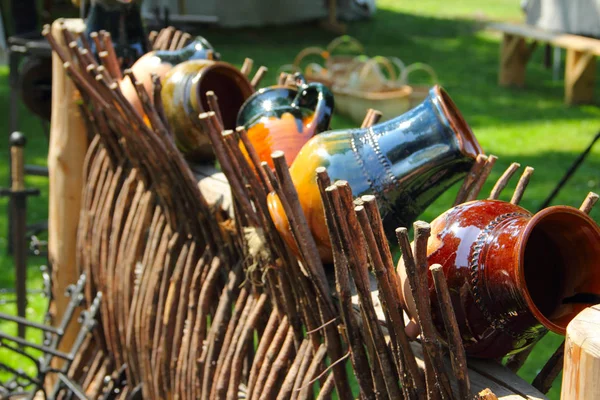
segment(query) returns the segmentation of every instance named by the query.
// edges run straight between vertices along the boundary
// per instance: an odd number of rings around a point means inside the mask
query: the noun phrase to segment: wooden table
[[[491,29],[503,32],[503,41],[501,47],[499,74],[499,85],[523,87],[525,83],[525,72],[527,63],[538,43],[545,43],[557,47],[566,49],[567,54],[565,72],[565,104],[593,103],[594,97],[594,92],[596,68],[596,57],[600,55],[600,40],[571,34],[555,33],[529,26],[503,23],[494,23],[487,26]]]

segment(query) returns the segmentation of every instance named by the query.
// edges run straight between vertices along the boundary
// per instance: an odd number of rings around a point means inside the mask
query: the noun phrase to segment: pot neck
[[[459,139],[460,132],[455,130],[440,105],[440,101],[434,101],[435,96],[430,96],[427,100],[405,114],[367,129],[350,130],[351,147],[373,194],[377,196],[381,212],[391,215],[390,227],[409,226],[423,209],[455,183],[466,175],[473,163],[477,154],[471,151],[466,152]]]
[[[174,65],[191,60],[207,60],[205,59],[214,60],[215,58],[214,49],[202,38],[198,37],[192,42],[180,50],[175,50],[171,51],[167,50],[156,51],[155,54],[161,61]]]

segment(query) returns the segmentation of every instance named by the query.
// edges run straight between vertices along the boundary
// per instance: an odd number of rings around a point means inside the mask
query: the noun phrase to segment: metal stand
[[[44,39],[34,40],[16,37],[8,37],[9,51],[9,79],[10,93],[9,116],[9,132],[14,132],[18,130],[19,108],[20,101],[19,92],[19,83],[20,79],[19,68],[20,63],[23,57],[27,55],[35,55],[47,57],[51,54],[51,49],[48,44]],[[48,176],[48,167],[32,165],[24,165],[24,174],[40,176]],[[12,222],[9,218],[8,229],[8,253],[12,254],[14,246],[13,241],[14,234]],[[12,186],[11,175],[9,172],[9,186]],[[11,156],[9,151],[9,161]],[[11,209],[10,203],[8,208]]]
[[[12,132],[10,139],[11,167],[11,189],[0,189],[0,196],[9,196],[10,200],[10,210],[12,225],[12,230],[13,252],[15,267],[15,284],[18,316],[24,319],[27,305],[26,290],[27,258],[28,246],[26,239],[26,233],[27,197],[33,195],[37,196],[40,193],[38,189],[26,189],[24,182],[24,164],[23,149],[26,143],[24,135],[19,132]],[[25,338],[25,325],[19,323],[18,333],[19,337]]]
[[[571,177],[577,170],[591,151],[594,145],[600,138],[600,131],[599,131],[588,146],[578,157],[569,168],[556,186],[551,193],[544,201],[540,207],[538,211],[540,211],[545,208],[548,207],[563,187]]]
[[[73,317],[77,308],[84,302],[85,275],[81,275],[76,285],[71,285],[66,293],[71,299],[58,327],[50,326],[33,322],[22,318],[0,313],[0,320],[11,321],[30,328],[41,330],[50,337],[41,345],[0,332],[0,347],[7,349],[29,360],[35,364],[38,373],[35,377],[14,369],[0,361],[0,369],[13,374],[13,379],[8,382],[0,383],[0,398],[10,398],[17,395],[21,395],[29,399],[33,399],[39,391],[43,391],[44,398],[55,399],[62,390],[67,390],[80,399],[87,399],[79,384],[67,377],[67,372],[87,337],[97,324],[96,317],[99,312],[102,294],[98,293],[89,308],[82,313],[80,330],[71,349],[68,353],[57,350],[66,329]],[[56,373],[59,379],[48,396],[43,386],[46,376],[50,373]],[[52,368],[51,363],[54,358],[65,360],[61,368]],[[28,353],[26,349],[32,349],[43,352],[43,356],[39,359]]]

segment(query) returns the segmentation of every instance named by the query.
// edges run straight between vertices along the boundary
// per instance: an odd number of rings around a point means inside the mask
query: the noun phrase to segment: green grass
[[[518,0],[458,1],[422,0],[418,2],[379,0],[377,13],[372,20],[348,24],[348,33],[364,44],[369,55],[397,56],[407,63],[420,61],[429,64],[437,71],[440,81],[455,101],[486,151],[500,157],[482,196],[490,192],[491,184],[512,161],[535,167],[535,172],[521,204],[526,208],[535,212],[569,166],[600,128],[600,110],[595,106],[566,107],[563,103],[564,81],[552,81],[551,71],[543,67],[541,48],[536,51],[528,65],[526,87],[522,89],[499,88],[497,83],[500,34],[482,30],[482,21],[488,19],[519,21],[522,17]],[[280,66],[291,62],[299,51],[308,46],[324,46],[336,36],[319,28],[317,24],[301,24],[282,27],[238,30],[202,29],[201,34],[208,38],[225,60],[240,66],[246,56],[253,58],[256,64],[269,66],[269,72],[263,83],[269,84],[275,81]],[[579,206],[588,191],[600,191],[600,145],[598,145],[553,203]],[[21,128],[28,136],[27,162],[45,164],[47,142],[36,121],[22,113]],[[530,382],[561,341],[557,335],[548,335],[539,344],[520,374]],[[29,221],[41,220],[47,216],[47,180],[31,178],[27,184],[42,188],[42,197],[30,199]],[[6,256],[5,239],[0,239],[0,286],[9,287],[12,281],[12,260]],[[2,111],[3,131],[7,133],[8,95],[6,69],[0,69],[0,107]],[[451,205],[455,191],[444,195],[423,214],[422,219],[430,221]],[[30,259],[29,287],[41,287],[41,280],[37,268],[44,260]],[[32,296],[28,316],[42,318],[45,300]],[[334,128],[351,127],[350,120],[337,116],[332,122]],[[0,237],[6,237],[6,211],[0,214]],[[6,165],[6,139],[0,141],[2,165]],[[548,396],[553,399],[559,399],[560,378]],[[501,198],[508,200],[516,182],[515,178]],[[7,170],[3,167],[0,171],[0,183],[7,183]],[[591,213],[595,220],[600,221],[600,206]],[[5,211],[6,201],[1,199],[0,206]]]

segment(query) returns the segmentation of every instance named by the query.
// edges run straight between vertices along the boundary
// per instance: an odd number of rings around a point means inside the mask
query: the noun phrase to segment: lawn
[[[500,35],[483,29],[483,21],[491,19],[518,21],[522,19],[518,0],[458,1],[423,0],[416,2],[379,0],[377,13],[372,20],[348,24],[348,33],[364,44],[369,55],[397,56],[406,63],[425,62],[437,71],[440,81],[455,101],[486,151],[499,157],[488,185],[482,190],[482,197],[490,191],[491,185],[512,161],[535,167],[535,172],[521,205],[535,212],[577,156],[589,143],[600,127],[600,109],[595,106],[566,107],[563,103],[563,80],[553,81],[551,70],[544,68],[542,48],[535,52],[527,71],[527,86],[523,89],[509,89],[496,86]],[[253,58],[255,63],[270,67],[264,83],[274,82],[280,66],[291,62],[300,50],[309,46],[324,46],[336,36],[311,23],[282,27],[228,31],[212,28],[201,31],[227,61],[240,66],[246,56]],[[579,206],[588,191],[599,191],[600,145],[598,145],[553,203]],[[28,135],[27,162],[44,164],[48,143],[38,123],[23,112],[20,119],[21,129]],[[561,340],[557,335],[547,335],[539,344],[520,374],[530,382]],[[0,287],[10,287],[12,282],[12,261],[6,254],[6,201],[1,199],[0,207]],[[29,219],[34,221],[47,217],[47,181],[41,178],[28,178],[27,183],[42,189],[42,197],[31,199]],[[6,67],[0,70],[0,108],[3,112],[3,132],[8,131],[8,85]],[[451,204],[455,191],[443,196],[423,214],[422,219],[431,220]],[[30,288],[41,288],[39,268],[44,259],[30,259]],[[44,310],[44,300],[31,295],[28,316],[41,318]],[[341,117],[334,117],[332,128],[351,127],[350,121]],[[560,378],[549,394],[552,399],[559,399]],[[1,168],[0,183],[7,182],[7,168]],[[502,196],[509,200],[516,178]],[[1,156],[6,157],[6,139],[1,139]],[[594,219],[600,222],[600,206],[591,213]],[[0,305],[2,312],[12,308]]]

